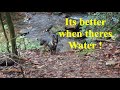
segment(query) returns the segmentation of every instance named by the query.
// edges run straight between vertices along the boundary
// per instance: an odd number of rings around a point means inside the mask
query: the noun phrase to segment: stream
[[[70,12],[66,13],[54,12],[37,12],[35,13],[31,12],[27,12],[26,17],[31,17],[29,18],[25,18],[25,20],[18,23],[16,25],[17,28],[20,28],[20,33],[25,34],[23,33],[27,33],[29,34],[25,35],[25,37],[31,39],[36,40],[42,37],[43,36],[43,32],[49,28],[51,26],[55,27],[53,28],[59,31],[65,31],[65,18],[69,16],[69,18],[79,20],[79,18],[87,19],[87,15],[86,13],[76,12],[72,12],[74,13]],[[69,50],[70,50],[70,48],[67,42],[70,41],[74,41],[71,39],[65,38],[61,38],[58,44],[57,49],[58,51],[63,52]],[[49,36],[44,36],[47,37]]]

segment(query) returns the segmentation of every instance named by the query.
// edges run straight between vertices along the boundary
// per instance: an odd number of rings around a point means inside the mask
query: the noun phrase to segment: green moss
[[[56,33],[60,31],[65,31],[65,27],[63,26],[57,25],[53,27],[52,27],[50,31],[53,31],[51,32]]]

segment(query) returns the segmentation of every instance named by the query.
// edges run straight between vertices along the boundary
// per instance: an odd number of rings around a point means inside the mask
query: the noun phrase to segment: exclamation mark
[[[99,42],[100,48],[101,50],[102,46],[102,42]]]

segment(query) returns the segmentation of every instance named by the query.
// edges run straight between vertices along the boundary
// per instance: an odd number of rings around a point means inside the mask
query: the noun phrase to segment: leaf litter
[[[50,53],[48,52],[43,53],[45,54],[38,53],[38,50],[34,50],[34,51],[31,50],[21,51],[21,57],[23,54],[26,61],[20,65],[24,66],[23,67],[25,78],[119,78],[120,76],[120,56],[119,58],[120,53],[120,49],[116,48],[114,44],[105,42],[103,45],[102,49],[97,49],[90,53],[86,53],[85,55],[80,55],[74,51],[59,52],[55,55],[50,55]],[[14,65],[14,66],[7,67],[7,66],[4,67],[0,66],[0,78],[23,78],[20,67],[18,65]],[[1,56],[2,58],[2,55]]]

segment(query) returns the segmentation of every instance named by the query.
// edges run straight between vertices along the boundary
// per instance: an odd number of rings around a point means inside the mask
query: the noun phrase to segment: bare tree
[[[6,16],[8,27],[10,32],[10,36],[12,48],[12,53],[16,55],[18,55],[16,43],[16,38],[13,24],[10,14],[10,12],[6,12],[5,14]]]

